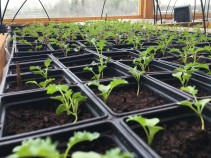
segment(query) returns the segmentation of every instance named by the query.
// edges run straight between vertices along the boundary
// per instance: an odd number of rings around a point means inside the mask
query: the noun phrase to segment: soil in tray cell
[[[18,86],[16,82],[14,83],[15,82],[9,84],[9,88],[5,90],[5,93],[16,92],[16,91],[27,90],[40,88],[36,85],[34,84],[28,84],[24,83],[26,82],[22,83],[22,87],[21,88],[19,87]],[[56,78],[55,81],[52,81],[52,84],[65,84],[66,82],[64,78],[60,77],[58,78]]]
[[[146,88],[142,88],[140,89],[140,93],[137,97],[137,88],[132,88],[126,90],[126,89],[118,91],[113,91],[109,97],[107,104],[114,112],[119,113],[133,111],[137,110],[144,109],[161,105],[168,103],[170,102],[166,100],[157,94],[153,93],[154,92]]]
[[[55,126],[56,126],[74,122],[74,117],[66,115],[66,113],[65,112],[58,116],[55,112],[59,104],[53,103],[51,104],[53,105],[47,105],[45,104],[41,105],[41,103],[36,103],[39,105],[32,106],[28,105],[28,106],[9,108],[7,109],[5,125],[4,130],[4,134],[2,135],[6,136],[18,134],[33,131],[50,127]],[[83,120],[85,120],[93,117],[92,114],[85,109],[81,108],[78,113],[79,118],[78,121]],[[85,105],[80,105],[83,106]]]
[[[175,121],[171,123],[165,125],[165,129],[164,131],[157,134],[153,143],[152,147],[155,151],[159,153],[161,157],[166,158],[180,158],[178,157],[185,158],[210,158],[211,152],[211,124],[207,122],[207,124],[205,121],[205,129],[203,132],[201,129],[201,123],[198,118],[196,121],[192,118],[188,119]]]

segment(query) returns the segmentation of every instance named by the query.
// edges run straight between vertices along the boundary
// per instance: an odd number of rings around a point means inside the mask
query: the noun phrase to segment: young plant
[[[117,148],[113,148],[115,149],[110,149],[109,151],[105,151],[107,152],[103,155],[92,151],[90,152],[85,152],[79,151],[75,152],[72,154],[72,158],[134,158],[135,156],[134,154],[127,152],[121,152],[121,149]]]
[[[94,37],[91,41],[91,42],[94,46],[95,47],[98,54],[99,59],[100,63],[98,66],[98,73],[95,73],[94,69],[92,68],[94,67],[86,67],[85,66],[84,71],[89,71],[93,73],[95,75],[91,78],[97,80],[98,80],[102,78],[103,78],[103,72],[107,66],[107,64],[110,60],[111,58],[109,57],[105,60],[103,57],[102,52],[105,46],[106,46],[106,41],[104,40],[100,40],[98,43]],[[93,65],[96,63],[92,63]]]
[[[90,71],[94,76],[91,78],[94,80],[101,80],[99,79],[103,78],[103,72],[106,67],[107,67],[107,63],[109,62],[111,58],[109,57],[102,63],[104,64],[101,64],[97,65],[97,71],[96,73],[94,69],[94,65],[96,65],[96,63],[94,62],[91,63],[92,67],[90,66],[83,67],[85,68],[82,70],[86,71]]]
[[[146,49],[146,50],[139,53],[140,55],[140,57],[139,58],[135,58],[133,61],[133,64],[141,68],[141,71],[146,71],[147,68],[152,60],[153,60],[154,56],[154,55],[156,51],[154,47],[150,47]]]
[[[53,99],[60,101],[61,103],[56,110],[56,114],[59,115],[64,112],[68,113],[66,114],[69,115],[73,115],[75,118],[73,123],[77,122],[78,118],[78,113],[79,105],[85,101],[86,101],[87,97],[81,95],[81,93],[79,92],[74,93],[72,89],[71,88],[70,90],[68,85],[59,85],[51,84],[46,88],[47,92],[47,94],[56,94],[54,93],[58,92],[62,95],[58,95],[54,97],[50,97]]]
[[[175,69],[172,75],[173,76],[179,79],[180,82],[182,86],[183,87],[187,86],[188,83],[190,78],[191,78],[192,74],[200,68],[209,70],[209,66],[206,64],[201,64],[194,62],[196,63],[190,63],[184,66],[185,67],[180,67]]]
[[[63,154],[62,158],[67,158],[68,156],[69,151],[73,148],[72,147],[81,142],[86,141],[92,141],[99,138],[100,136],[100,134],[96,132],[92,133],[84,131],[85,132],[82,132],[78,131],[80,132],[75,132],[73,137],[70,138],[68,143],[67,145],[67,149],[65,151],[64,156]]]
[[[110,94],[114,88],[120,85],[124,84],[128,84],[128,82],[126,80],[122,79],[113,78],[113,80],[107,85],[100,84],[98,81],[93,81],[88,83],[88,85],[92,85],[97,86],[99,91],[100,91],[102,92],[99,94],[97,95],[102,96],[103,99],[105,103],[106,103]]]
[[[29,139],[22,141],[22,144],[18,146],[16,146],[13,150],[13,154],[10,155],[6,158],[12,158],[35,157],[55,158],[60,158],[60,155],[56,148],[57,144],[52,142],[50,138],[43,139],[39,138],[35,138],[37,139]]]
[[[39,66],[30,66],[30,70],[34,72],[34,74],[40,75],[45,78],[45,81],[39,82],[39,83],[36,81],[27,81],[26,84],[34,84],[41,88],[46,88],[48,84],[49,85],[53,80],[54,82],[55,78],[48,78],[48,72],[50,65],[52,61],[51,59],[46,59],[48,60],[44,61],[44,64],[45,68],[43,69]]]
[[[166,51],[167,47],[170,45],[175,37],[176,36],[172,35],[170,36],[169,34],[165,33],[161,34],[163,35],[158,36],[159,40],[159,44],[157,49],[159,49],[162,53],[164,58]]]
[[[194,100],[192,101],[187,101],[189,100],[179,102],[178,104],[184,106],[186,106],[193,110],[199,117],[201,121],[201,129],[204,130],[204,120],[202,114],[204,108],[211,100],[211,99],[206,99],[198,100],[196,96],[196,95],[198,92],[198,91],[195,87],[189,86],[186,87],[182,87],[181,90],[185,92],[189,93],[193,96]]]
[[[139,95],[140,91],[140,77],[146,72],[144,71],[137,71],[137,66],[133,67],[135,68],[131,68],[131,66],[129,72],[133,75],[137,82],[138,87],[137,90],[137,95]]]
[[[43,139],[39,138],[33,139],[24,140],[20,146],[16,146],[13,150],[13,154],[9,155],[8,158],[12,158],[31,157],[36,157],[55,158],[68,158],[68,154],[72,147],[81,142],[86,141],[92,141],[98,138],[99,138],[100,134],[96,132],[92,133],[84,131],[85,132],[83,132],[77,131],[79,132],[74,132],[74,136],[70,137],[68,144],[67,142],[67,147],[64,154],[60,153],[57,149],[57,143],[53,143],[50,138]]]
[[[151,145],[153,141],[155,134],[164,129],[163,127],[159,126],[156,125],[161,121],[157,118],[148,119],[141,116],[129,116],[127,120],[126,120],[127,122],[132,121],[134,121],[140,124],[144,130],[147,137],[148,144]]]
[[[144,43],[143,40],[144,42],[144,38],[140,37],[142,36],[132,35],[134,36],[131,36],[126,39],[128,42],[128,44],[132,44],[134,49],[138,49],[140,45],[141,49]]]
[[[67,56],[70,51],[70,47],[68,43],[65,43],[67,42],[62,39],[52,38],[49,39],[49,40],[51,44],[58,46],[60,49],[61,47],[61,49],[65,56]]]
[[[188,51],[187,47],[183,47],[182,50],[184,51],[179,50],[181,49],[174,48],[170,49],[170,52],[173,53],[178,53],[180,57],[180,61],[184,64],[187,64],[188,58],[190,54],[189,49]]]

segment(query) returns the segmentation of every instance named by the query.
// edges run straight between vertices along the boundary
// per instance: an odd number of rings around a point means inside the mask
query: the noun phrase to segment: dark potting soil
[[[118,56],[113,56],[112,59],[115,60],[132,60],[136,58],[130,55],[120,55]]]
[[[154,92],[146,88],[142,88],[140,89],[140,93],[137,97],[137,88],[132,88],[130,89],[117,91],[113,91],[109,97],[108,100],[107,104],[114,112],[119,113],[127,112],[132,111],[148,108],[158,106],[168,103],[170,102],[166,100],[157,94],[153,93]]]
[[[62,113],[62,114],[58,116],[55,112],[58,105],[58,104],[53,103],[55,104],[49,105],[51,106],[44,104],[45,105],[31,106],[29,105],[27,106],[15,108],[10,108],[7,110],[4,127],[4,136],[14,135],[37,130],[55,126],[57,126],[73,122],[75,117],[66,115],[66,113]],[[79,121],[81,120],[85,120],[93,117],[91,113],[86,111],[84,108],[80,108],[78,112]],[[83,106],[82,104],[81,107]]]
[[[29,70],[29,66],[28,68],[22,68],[20,69],[20,73],[31,72],[33,72]],[[16,74],[16,72],[17,74],[16,69],[11,69],[12,74]],[[49,67],[49,71],[54,69],[53,68],[53,67]],[[42,70],[44,67],[45,66],[41,66]]]
[[[164,158],[210,158],[211,152],[211,124],[205,122],[205,131],[201,131],[201,123],[199,119],[195,120],[190,118],[190,119],[181,120],[166,124],[165,126],[165,130],[157,134],[154,141],[153,142],[152,148],[157,152]]]
[[[196,88],[197,89],[198,89],[198,92],[196,96],[199,97],[211,96],[209,94],[209,93],[206,92],[200,89],[197,88],[197,85]],[[168,84],[169,84],[174,87],[178,89],[180,89],[181,85],[180,83],[174,82],[168,83],[170,82],[165,82]],[[189,86],[194,86],[196,85],[194,85],[190,83],[190,84],[187,85]],[[188,94],[189,94],[189,93],[188,92]],[[190,95],[191,95],[191,94],[190,93]]]
[[[20,87],[22,88],[18,87],[17,83],[15,83],[9,84],[9,88],[5,90],[5,93],[16,92],[16,91],[27,90],[40,88],[36,85],[34,84],[27,84],[24,82],[23,84],[22,82],[22,87]],[[56,78],[55,81],[50,82],[53,84],[65,84],[66,82],[64,78],[60,77],[61,78]]]

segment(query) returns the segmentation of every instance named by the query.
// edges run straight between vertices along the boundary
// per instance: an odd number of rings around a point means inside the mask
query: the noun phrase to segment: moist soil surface
[[[170,103],[168,100],[166,100],[157,94],[156,94],[152,91],[146,88],[142,87],[141,86],[140,93],[137,97],[137,88],[126,89],[117,91],[113,91],[109,97],[108,100],[107,104],[112,110],[113,111],[117,113],[120,113],[132,111],[149,108],[165,104]]]
[[[174,121],[175,122],[165,124],[165,130],[157,134],[153,142],[152,148],[162,157],[165,158],[210,158],[211,152],[211,124],[207,122],[205,122],[205,129],[203,132],[201,129],[201,123],[198,118],[197,120],[189,117],[189,119]]]
[[[13,84],[15,83],[11,84],[9,84],[9,88],[5,90],[5,93],[15,92],[17,91],[28,90],[32,89],[36,89],[40,88],[38,86],[34,84],[30,84],[22,83],[22,87],[20,87],[22,88],[18,87],[17,83]],[[61,77],[62,78],[58,78],[54,81],[52,81],[52,84],[64,84],[66,83],[65,79]]]
[[[201,89],[197,88],[197,87],[196,85],[196,89],[198,89],[198,92],[196,96],[199,97],[211,96],[210,95],[210,94],[206,92]],[[169,82],[165,82],[168,84],[178,89],[180,89],[181,85],[181,84],[176,81],[170,83]],[[187,85],[189,86],[195,86],[195,85],[191,83],[189,84]],[[189,94],[188,92],[187,94]]]
[[[10,108],[7,110],[4,127],[4,136],[14,135],[37,130],[55,126],[63,125],[64,124],[71,123],[75,120],[73,116],[67,116],[65,112],[58,116],[55,112],[57,107],[58,107],[58,104],[46,105],[47,104],[42,105],[38,103],[38,105],[30,106],[30,105],[22,107]],[[78,121],[83,120],[89,119],[93,117],[92,114],[85,109],[79,108],[78,117],[79,117]],[[83,106],[85,105],[80,105]]]

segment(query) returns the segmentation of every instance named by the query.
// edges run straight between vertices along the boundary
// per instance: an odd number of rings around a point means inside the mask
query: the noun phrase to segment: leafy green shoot
[[[107,151],[106,152],[104,155],[91,151],[92,152],[85,152],[79,151],[75,152],[72,154],[72,158],[133,158],[135,157],[134,154],[127,152],[120,152],[122,151],[118,148],[113,148],[115,149],[111,149]]]
[[[142,71],[146,71],[146,70],[150,63],[153,59],[156,51],[158,51],[153,47],[148,47],[146,50],[139,53],[140,55],[139,57],[134,59],[133,62],[133,64],[141,68]]]
[[[57,92],[58,92],[61,94],[54,97],[50,97],[53,99],[60,101],[61,103],[56,110],[56,114],[59,115],[64,112],[68,113],[66,114],[68,115],[72,115],[76,118],[75,119],[73,123],[77,122],[78,118],[78,111],[79,105],[85,101],[86,101],[87,97],[81,95],[81,92],[76,92],[75,94],[71,88],[70,90],[68,85],[59,85],[51,84],[46,88],[47,92],[47,94],[53,94]]]
[[[137,82],[138,87],[137,90],[137,95],[139,95],[140,91],[140,80],[141,76],[146,72],[142,71],[137,71],[137,66],[136,66],[133,68],[130,67],[129,72],[133,75]]]
[[[189,86],[185,87],[182,87],[181,90],[185,92],[189,93],[193,96],[194,100],[193,101],[185,100],[187,101],[182,101],[178,103],[179,105],[186,106],[193,110],[199,117],[201,121],[201,129],[204,130],[204,120],[202,114],[204,108],[211,100],[211,99],[206,99],[198,100],[196,96],[196,95],[198,92],[198,90],[194,87],[196,86],[191,87],[193,86]]]
[[[26,84],[34,84],[41,88],[45,88],[51,83],[53,83],[51,82],[55,80],[55,78],[50,78],[48,79],[47,79],[44,81],[38,83],[37,81],[27,81]]]
[[[10,155],[6,158],[11,158],[30,157],[36,157],[55,158],[68,158],[68,154],[72,148],[72,147],[81,142],[88,141],[92,141],[99,138],[100,136],[101,135],[97,132],[93,132],[93,133],[85,131],[84,132],[78,131],[79,132],[74,132],[74,135],[71,137],[70,138],[67,144],[67,147],[64,154],[59,153],[59,152],[57,149],[57,143],[53,143],[51,139],[49,138],[42,139],[40,138],[24,140],[21,145],[17,146],[13,149],[13,154]]]
[[[45,68],[43,69],[39,66],[30,66],[30,71],[33,71],[35,73],[33,74],[37,74],[43,76],[46,80],[48,77],[48,70],[50,65],[52,61],[51,59],[46,59],[48,60],[44,61],[44,64]]]
[[[98,81],[93,81],[88,83],[88,85],[92,85],[97,86],[99,91],[101,91],[101,93],[97,95],[102,96],[103,99],[105,103],[107,102],[108,98],[110,95],[110,94],[114,88],[120,85],[124,84],[128,84],[129,83],[125,80],[123,79],[112,78],[114,79],[107,85],[100,84]]]
[[[46,88],[51,82],[55,80],[55,78],[48,78],[48,72],[50,65],[52,61],[51,59],[46,59],[48,60],[44,61],[44,64],[45,68],[43,69],[39,66],[30,66],[30,71],[34,71],[32,72],[37,75],[42,75],[40,76],[44,77],[45,80],[38,83],[37,81],[27,81],[26,84],[34,84],[41,88]]]
[[[157,118],[148,119],[141,116],[129,116],[127,120],[126,120],[127,122],[132,121],[134,121],[140,124],[144,130],[147,137],[148,144],[151,145],[153,141],[155,134],[164,129],[163,127],[159,126],[156,125],[161,121]]]
[[[54,158],[60,158],[60,155],[56,148],[57,144],[52,142],[50,138],[43,139],[39,138],[35,138],[37,139],[29,139],[22,141],[22,144],[18,146],[16,146],[13,150],[13,154],[10,155],[6,158],[12,158],[29,157],[37,157]]]
[[[209,66],[206,64],[201,64],[194,62],[195,63],[190,63],[184,66],[185,67],[180,67],[175,69],[172,75],[173,76],[179,79],[180,82],[182,86],[183,87],[187,86],[188,83],[193,73],[199,69],[199,68],[209,70]]]
[[[92,141],[100,137],[100,134],[96,132],[92,133],[84,131],[85,132],[82,132],[78,131],[80,132],[75,132],[73,137],[70,138],[69,141],[67,145],[67,149],[65,151],[63,158],[67,158],[68,156],[69,151],[71,150],[73,146],[81,142],[86,141]]]
[[[91,65],[93,66],[88,66],[84,67],[84,69],[82,70],[86,71],[90,71],[94,76],[91,78],[94,80],[101,80],[99,79],[103,78],[103,72],[106,67],[107,67],[107,65],[111,58],[109,57],[104,61],[103,60],[102,64],[98,64],[97,67],[98,68],[97,71],[99,72],[95,72],[94,67],[94,65],[96,65],[95,61],[94,63],[93,61]]]

